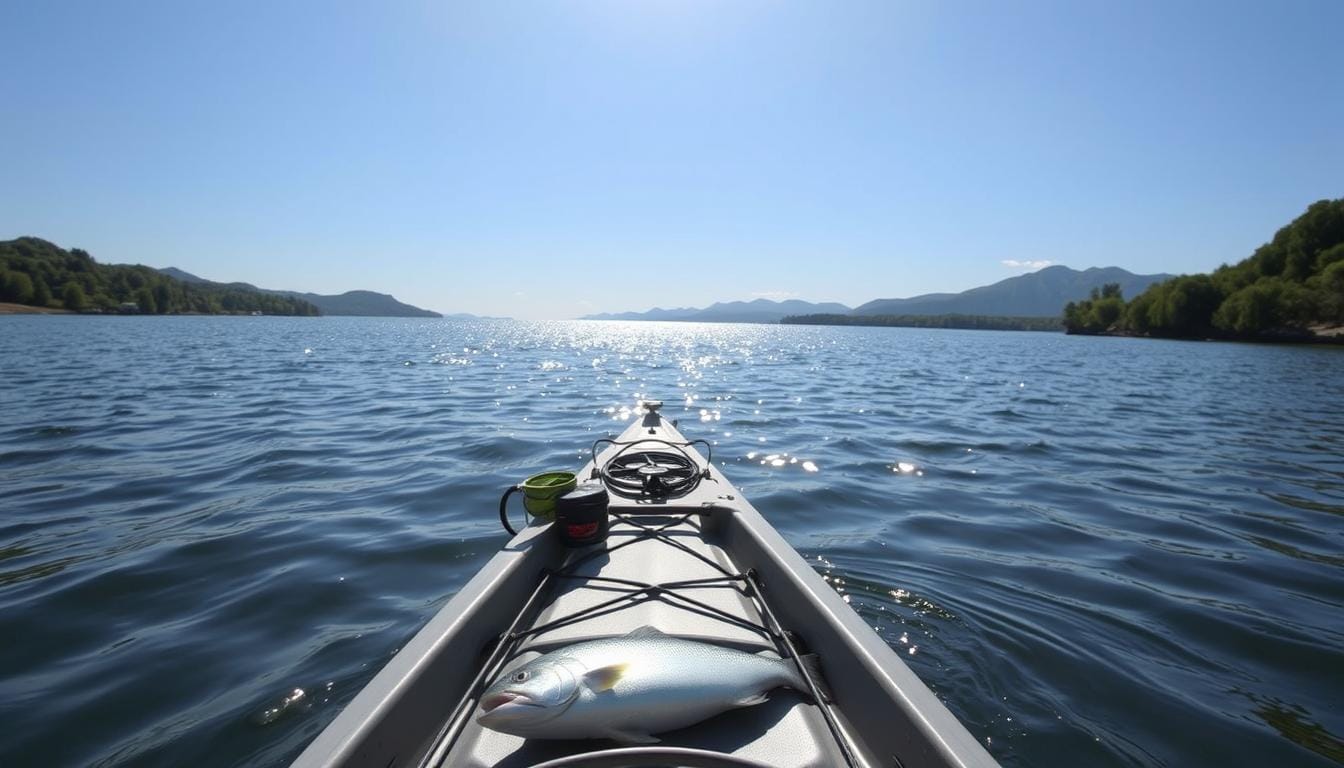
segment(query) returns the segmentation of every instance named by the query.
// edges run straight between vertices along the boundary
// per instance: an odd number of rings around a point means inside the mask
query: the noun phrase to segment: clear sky
[[[749,2],[741,0],[254,2],[14,0],[0,4],[0,239],[30,234],[89,251],[100,261],[179,267],[211,279],[325,293],[368,287],[430,309],[540,318],[781,296],[848,302],[971,288],[1050,262],[1079,267],[1116,265],[1138,272],[1198,272],[1245,256],[1316,199],[1344,196],[1344,81],[1339,57],[1344,1],[1063,0],[1059,2]]]

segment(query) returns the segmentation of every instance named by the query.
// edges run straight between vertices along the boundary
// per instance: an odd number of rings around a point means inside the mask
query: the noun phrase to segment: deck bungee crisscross
[[[577,623],[607,611],[618,610],[627,602],[645,599],[661,599],[680,604],[684,608],[758,633],[774,642],[781,657],[793,660],[805,680],[814,703],[818,705],[845,766],[856,767],[851,747],[837,724],[822,682],[816,679],[810,666],[802,663],[795,637],[782,628],[762,596],[755,574],[733,572],[665,534],[670,530],[686,524],[696,528],[693,518],[714,514],[713,506],[682,513],[658,524],[643,522],[640,517],[664,518],[668,516],[654,507],[647,513],[613,513],[613,517],[638,532],[618,543],[592,548],[574,558],[562,568],[545,570],[538,586],[538,596],[554,588],[557,581],[572,580],[588,585],[616,587],[619,594],[560,617],[519,630],[526,611],[535,606],[531,599],[501,639],[467,693],[459,703],[420,768],[440,768],[471,714],[486,683],[498,676],[515,656],[521,640],[555,628]],[[658,583],[576,572],[585,564],[614,551],[644,541],[655,541],[677,549],[697,559],[719,572],[719,576]],[[767,623],[755,623],[686,594],[698,587],[732,586],[756,606]],[[593,758],[602,752],[596,750],[586,754]]]

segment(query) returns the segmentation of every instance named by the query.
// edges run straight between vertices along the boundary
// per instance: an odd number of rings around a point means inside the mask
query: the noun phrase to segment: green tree
[[[1150,330],[1152,309],[1157,295],[1151,288],[1134,298],[1126,307],[1122,322],[1125,328],[1136,333],[1147,334]]]
[[[1066,304],[1063,314],[1063,323],[1067,333],[1078,333],[1082,331],[1084,323],[1083,314],[1077,302],[1070,301]]]
[[[154,296],[148,287],[142,287],[137,291],[135,300],[141,313],[149,314],[153,314],[157,313],[157,307]]]
[[[52,293],[45,279],[40,276],[33,278],[33,305],[41,307],[46,307],[50,305],[52,300]]]
[[[1315,271],[1319,272],[1323,272],[1334,264],[1344,260],[1344,240],[1332,247],[1321,250],[1316,259]]]
[[[72,248],[69,252],[70,258],[68,261],[69,269],[76,272],[93,271],[96,265],[90,254],[82,249],[78,248]]]
[[[1120,329],[1125,312],[1125,304],[1119,284],[1111,283],[1091,290],[1089,298],[1079,302],[1070,302],[1065,306],[1063,321],[1067,333],[1097,334]]]
[[[1248,259],[1236,265],[1223,265],[1213,272],[1211,278],[1215,285],[1224,296],[1228,296],[1255,281],[1259,276],[1254,267],[1253,259]]]
[[[87,303],[85,294],[80,284],[72,281],[66,284],[63,293],[63,302],[66,309],[77,312],[85,309]]]
[[[1319,280],[1320,301],[1321,319],[1333,322],[1344,322],[1344,259],[1329,264],[1323,271]]]
[[[1286,229],[1283,246],[1285,257],[1284,275],[1287,279],[1299,282],[1306,281],[1318,268],[1318,256],[1332,247],[1344,242],[1344,205],[1344,201],[1329,201],[1323,200],[1309,206],[1306,212],[1293,221]]]
[[[1213,327],[1212,317],[1224,298],[1208,274],[1176,277],[1149,289],[1152,296],[1147,309],[1148,332],[1154,335],[1178,337],[1207,336]]]
[[[1227,298],[1214,315],[1214,323],[1218,328],[1241,334],[1252,335],[1287,328],[1301,327],[1307,323],[1314,312],[1314,297],[1303,286],[1281,278],[1262,279]]]
[[[1107,331],[1117,324],[1124,312],[1125,304],[1121,296],[1107,296],[1093,302],[1089,314],[1089,325],[1098,331]]]
[[[32,303],[34,292],[33,282],[30,277],[23,272],[7,272],[4,277],[3,284],[0,284],[0,299],[14,303],[27,304]]]
[[[157,313],[164,314],[175,311],[171,288],[168,282],[164,281],[158,281],[154,288],[154,301]]]

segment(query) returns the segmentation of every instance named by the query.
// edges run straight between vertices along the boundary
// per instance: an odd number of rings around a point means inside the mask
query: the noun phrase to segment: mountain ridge
[[[1119,267],[1093,267],[1077,270],[1061,265],[1053,265],[1037,271],[1012,277],[957,293],[943,292],[923,294],[907,298],[876,299],[852,308],[836,302],[809,302],[797,299],[774,301],[762,298],[751,301],[717,302],[703,309],[688,307],[670,309],[656,308],[641,312],[598,313],[582,316],[581,320],[610,320],[777,323],[786,316],[822,315],[877,316],[915,315],[920,316],[956,315],[1024,318],[1059,317],[1068,302],[1085,299],[1093,289],[1117,282],[1125,295],[1134,296],[1143,292],[1148,286],[1175,277],[1168,274],[1139,275]]]
[[[261,288],[244,282],[221,283],[203,278],[175,267],[167,267],[156,270],[162,274],[187,283],[234,287],[300,299],[316,306],[324,315],[337,316],[412,317],[443,318],[441,313],[423,309],[401,302],[391,295],[365,290],[354,290],[334,295],[327,295],[305,292]]]
[[[717,302],[703,309],[691,308],[664,309],[656,308],[643,312],[601,313],[580,317],[585,320],[648,320],[700,322],[747,322],[776,323],[785,316],[796,314],[827,313],[847,313],[851,311],[848,306],[834,302],[815,303],[794,299],[779,301],[760,298],[750,301]]]
[[[1119,267],[1092,267],[1082,270],[1076,270],[1063,265],[1053,265],[1037,271],[1004,279],[992,284],[969,289],[963,292],[926,294],[903,299],[877,299],[858,306],[852,313],[856,315],[933,315],[956,314],[1015,317],[1058,317],[1067,303],[1085,299],[1093,289],[1111,283],[1119,284],[1123,293],[1132,296],[1142,293],[1149,285],[1175,277],[1169,274],[1139,275]]]

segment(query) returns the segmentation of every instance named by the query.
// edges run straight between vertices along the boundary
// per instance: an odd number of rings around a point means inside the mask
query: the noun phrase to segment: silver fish
[[[626,743],[653,743],[660,741],[651,735],[691,725],[728,709],[753,705],[764,701],[771,690],[783,685],[806,693],[808,687],[792,662],[759,656],[724,647],[671,637],[651,627],[642,627],[622,637],[586,642],[548,653],[501,676],[482,694],[477,722],[493,730],[530,738],[553,739],[609,738]],[[803,657],[815,682],[814,657]]]

